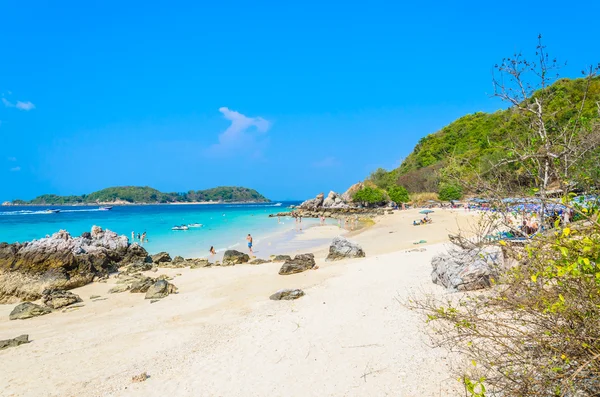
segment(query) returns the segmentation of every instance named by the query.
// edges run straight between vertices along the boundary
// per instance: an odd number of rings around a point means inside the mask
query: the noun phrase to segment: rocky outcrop
[[[187,259],[185,263],[189,263],[190,269],[193,269],[205,267],[211,267],[211,263],[207,260],[209,259],[201,258],[197,258],[195,259]]]
[[[82,299],[77,295],[69,291],[48,289],[43,291],[42,296],[42,303],[47,306],[53,309],[58,309],[76,303],[82,302]]]
[[[157,280],[149,277],[143,277],[133,282],[130,287],[129,291],[132,293],[145,293],[149,290],[152,285],[154,285]]]
[[[365,253],[360,245],[345,238],[346,237],[338,236],[333,239],[333,240],[329,248],[329,253],[325,261],[332,261],[344,259],[349,258],[358,258],[365,257]]]
[[[151,258],[153,263],[158,264],[166,262],[171,262],[172,260],[170,256],[167,252],[159,252],[159,253],[152,255]]]
[[[251,265],[258,265],[266,263],[270,263],[271,261],[263,259],[257,258],[247,262]]]
[[[108,290],[108,292],[109,294],[120,293],[127,291],[131,288],[131,284],[119,284],[114,287]]]
[[[174,285],[170,283],[165,280],[159,280],[151,286],[146,292],[145,299],[161,299],[169,295],[169,294],[176,293],[178,289]]]
[[[307,254],[302,254],[296,255],[293,259],[285,261],[281,268],[279,272],[280,275],[286,275],[298,273],[311,269],[315,266],[315,262],[314,255],[311,253]]]
[[[11,312],[9,316],[9,320],[26,319],[47,314],[51,312],[50,308],[45,307],[29,302],[25,302],[16,306]]]
[[[491,286],[491,278],[496,277],[498,273],[504,266],[504,259],[502,251],[499,247],[488,246],[481,249],[470,249],[472,250],[459,249],[453,250],[447,253],[443,253],[433,257],[431,263],[433,268],[432,273],[432,281],[451,290],[464,291],[476,290]]]
[[[288,255],[275,255],[273,256],[272,257],[272,262],[282,262],[293,259]]]
[[[249,255],[235,250],[227,250],[224,254],[222,266],[232,266],[238,264],[247,263],[250,259]]]
[[[335,192],[331,191],[330,191],[327,197],[323,202],[322,207],[325,208],[347,208],[350,206],[348,201],[344,200],[341,195]]]
[[[30,343],[29,339],[29,335],[25,334],[14,338],[5,340],[0,340],[0,350],[2,350],[11,347],[15,347],[24,344]]]
[[[324,193],[319,193],[314,199],[310,199],[303,202],[298,208],[303,209],[310,210],[314,210],[320,207],[322,207],[324,200]]]
[[[299,298],[305,295],[304,291],[303,291],[299,289],[284,289],[278,291],[272,295],[270,297],[271,300],[294,300]]]
[[[146,262],[147,252],[137,244],[129,244],[127,236],[119,236],[113,232],[94,226],[90,232],[78,237],[73,237],[67,232],[62,230],[48,237],[29,242],[12,244],[0,243],[0,303],[4,303],[22,300],[37,300],[45,289],[71,289],[90,283],[94,278],[104,276],[113,271],[120,265]]]

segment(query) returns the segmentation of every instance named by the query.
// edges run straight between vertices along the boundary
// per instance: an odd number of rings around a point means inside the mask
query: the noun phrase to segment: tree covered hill
[[[269,202],[269,200],[253,189],[242,187],[218,187],[205,190],[190,191],[183,193],[164,193],[151,187],[127,186],[121,187],[110,187],[87,195],[75,196],[61,196],[49,194],[39,196],[30,201],[18,200],[11,202],[16,205],[22,205],[26,204],[33,205],[60,205],[83,204],[122,202],[133,203],[175,203],[198,202]]]
[[[437,192],[449,173],[457,174],[466,180],[477,175],[485,175],[486,169],[508,155],[507,148],[511,148],[511,140],[523,138],[531,122],[526,116],[512,108],[491,113],[478,112],[461,117],[439,131],[422,138],[411,153],[398,168],[390,171],[379,169],[372,173],[369,179],[382,188],[393,185],[404,186],[410,193],[423,192]],[[553,122],[553,128],[563,128],[573,121],[577,108],[586,92],[586,79],[568,79],[564,78],[557,81],[548,88],[550,94],[546,109]],[[587,94],[587,99],[582,114],[585,122],[598,122],[598,104],[600,100],[600,77],[595,77],[591,81]],[[530,182],[524,170],[518,167],[509,168],[505,171],[512,183],[524,186]],[[590,166],[598,168],[598,153],[589,153]]]

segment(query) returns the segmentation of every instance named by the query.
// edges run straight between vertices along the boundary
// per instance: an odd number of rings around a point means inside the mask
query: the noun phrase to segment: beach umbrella
[[[419,212],[422,214],[427,214],[435,212],[432,210],[426,209]]]

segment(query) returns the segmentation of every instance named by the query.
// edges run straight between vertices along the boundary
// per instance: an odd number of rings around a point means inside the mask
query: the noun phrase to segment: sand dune
[[[180,292],[153,304],[144,300],[142,294],[106,294],[116,281],[92,284],[73,291],[83,297],[85,306],[66,313],[60,312],[27,320],[9,321],[7,316],[15,305],[0,305],[0,340],[28,333],[33,343],[1,351],[0,396],[398,396],[448,396],[457,385],[449,373],[446,352],[426,347],[420,319],[400,304],[412,292],[447,293],[430,282],[430,258],[444,248],[447,233],[472,220],[470,214],[440,210],[434,214],[434,225],[413,227],[409,224],[418,216],[417,211],[407,211],[384,217],[374,226],[351,237],[363,245],[368,258],[328,263],[323,261],[326,246],[315,247],[320,269],[289,276],[277,275],[280,264],[242,265],[227,268],[189,269],[160,269],[159,274],[172,275]],[[295,301],[269,301],[268,296],[280,288],[303,288],[307,295]],[[328,239],[340,233],[334,225],[305,230],[297,239]],[[406,252],[416,240],[428,240],[426,252]],[[143,383],[132,383],[131,377],[145,371],[151,376]],[[107,300],[89,301],[90,295],[100,295]]]

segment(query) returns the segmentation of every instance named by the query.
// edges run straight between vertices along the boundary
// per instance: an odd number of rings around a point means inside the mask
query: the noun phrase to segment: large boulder
[[[5,340],[0,340],[0,350],[2,350],[11,347],[15,347],[20,345],[29,343],[29,335],[25,334],[14,338]]]
[[[338,236],[333,239],[333,240],[329,248],[329,253],[325,261],[332,261],[339,260],[347,258],[356,258],[365,257],[365,253],[360,245],[345,238],[346,237]]]
[[[47,306],[53,309],[57,309],[76,303],[82,302],[81,298],[77,295],[69,291],[51,289],[47,289],[42,292],[42,303]]]
[[[299,289],[284,289],[278,291],[272,295],[270,297],[271,300],[294,300],[299,298],[305,295],[304,291],[303,291]]]
[[[159,252],[159,253],[152,255],[151,258],[153,263],[158,264],[166,262],[171,262],[172,260],[170,256],[167,252]]]
[[[25,302],[16,306],[11,312],[9,316],[9,320],[26,319],[47,314],[51,312],[51,309],[29,302]]]
[[[307,254],[300,254],[295,256],[294,259],[286,260],[282,266],[279,272],[280,275],[286,275],[298,273],[311,269],[315,266],[315,262],[314,255],[311,253]]]
[[[321,207],[322,207],[324,200],[324,193],[319,193],[314,199],[310,199],[303,202],[298,208],[308,210],[315,210]]]
[[[222,266],[231,266],[248,262],[250,259],[249,255],[235,250],[227,250],[224,254],[223,260],[222,262]]]
[[[169,294],[176,293],[178,289],[174,285],[170,283],[165,280],[159,280],[151,286],[146,292],[145,299],[161,299],[169,295]]]
[[[148,277],[143,277],[133,282],[130,287],[129,291],[132,293],[146,293],[150,288],[156,281],[155,279]]]
[[[504,267],[504,259],[502,251],[500,247],[487,246],[481,249],[456,249],[445,253],[439,254],[432,259],[431,263],[433,268],[432,273],[432,281],[451,290],[460,291],[467,291],[481,289],[491,286],[491,279],[497,276],[498,272]]]
[[[79,237],[73,237],[67,232],[62,230],[48,237],[29,242],[12,244],[0,243],[0,303],[39,299],[44,289],[71,289],[91,283],[97,277],[103,277],[121,265],[146,261],[147,252],[137,244],[129,244],[127,236],[120,236],[113,232],[94,225],[90,233],[85,233]]]

